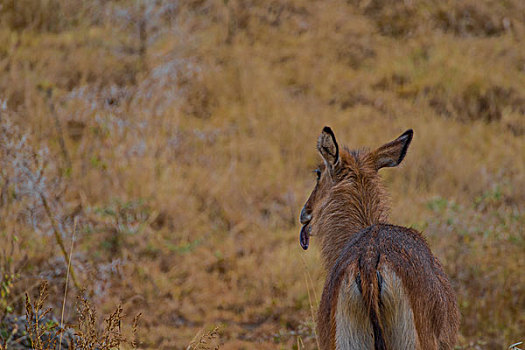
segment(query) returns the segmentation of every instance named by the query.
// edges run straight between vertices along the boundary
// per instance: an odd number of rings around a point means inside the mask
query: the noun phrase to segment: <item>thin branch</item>
[[[64,295],[62,308],[61,313],[60,327],[61,331],[60,333],[59,350],[61,350],[63,334],[63,323],[65,307],[67,296],[68,287],[69,281],[69,275],[71,267],[71,259],[73,251],[75,239],[76,228],[78,219],[76,218],[74,219],[73,232],[72,239],[69,257],[67,273],[66,274],[66,279]]]
[[[55,239],[61,250],[65,260],[70,268],[71,277],[76,288],[81,289],[77,281],[73,266],[71,266],[69,257],[66,251],[64,243],[59,231],[57,222],[52,213],[47,200],[44,194],[40,191],[40,197],[46,213],[51,222],[55,238]],[[69,272],[69,267],[68,270]]]

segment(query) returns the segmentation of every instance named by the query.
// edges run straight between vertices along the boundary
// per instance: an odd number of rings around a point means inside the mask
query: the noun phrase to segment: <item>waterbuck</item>
[[[301,224],[300,243],[303,249],[308,249],[310,235],[320,240],[322,260],[327,276],[318,312],[317,329],[321,349],[395,349],[399,350],[416,349],[428,350],[437,349],[452,349],[456,341],[459,323],[459,313],[452,287],[440,263],[432,253],[422,234],[414,229],[387,224],[388,212],[386,195],[377,172],[380,168],[397,166],[404,158],[413,136],[413,130],[408,130],[396,139],[373,151],[340,149],[333,132],[329,127],[325,127],[318,139],[317,148],[323,160],[316,170],[317,182],[300,215]]]

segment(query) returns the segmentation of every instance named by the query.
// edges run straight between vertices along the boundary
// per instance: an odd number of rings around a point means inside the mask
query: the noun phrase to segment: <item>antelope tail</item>
[[[372,326],[374,337],[374,350],[387,350],[384,337],[384,333],[381,320],[380,309],[380,294],[382,281],[382,277],[379,272],[379,271],[374,268],[365,265],[361,272],[362,280],[361,285],[363,298],[365,305],[368,309],[370,321]]]

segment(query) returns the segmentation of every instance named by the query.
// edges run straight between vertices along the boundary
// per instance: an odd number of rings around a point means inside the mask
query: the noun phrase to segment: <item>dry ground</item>
[[[448,272],[458,295],[462,318],[459,346],[463,349],[503,349],[525,339],[525,4],[522,0],[488,1],[354,1],[246,1],[230,0],[158,1],[3,0],[0,4],[0,194],[1,271],[0,320],[8,314],[24,314],[23,291],[35,295],[40,279],[49,281],[50,294],[47,303],[59,318],[67,269],[56,235],[61,236],[68,252],[75,232],[72,266],[79,284],[102,318],[123,303],[125,334],[129,334],[133,315],[143,313],[139,326],[140,349],[183,349],[196,337],[198,349],[220,344],[222,349],[316,349],[313,318],[324,279],[314,238],[307,253],[300,248],[298,214],[313,185],[317,134],[328,124],[348,147],[378,146],[412,127],[416,135],[402,167],[383,171],[392,202],[391,222],[421,229]],[[71,283],[64,314],[68,324],[77,324],[75,297],[79,290]],[[0,345],[8,336],[0,331]]]

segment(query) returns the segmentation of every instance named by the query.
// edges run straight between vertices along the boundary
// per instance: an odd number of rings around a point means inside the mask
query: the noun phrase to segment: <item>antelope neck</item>
[[[387,214],[388,210],[386,204],[382,199],[384,195],[381,187],[368,181],[362,181],[358,180],[353,186],[341,186],[341,188],[334,188],[327,204],[318,220],[317,231],[321,237],[321,249],[322,257],[325,269],[329,272],[332,268],[341,254],[345,246],[354,234],[369,226],[380,223],[386,223],[388,216]]]

